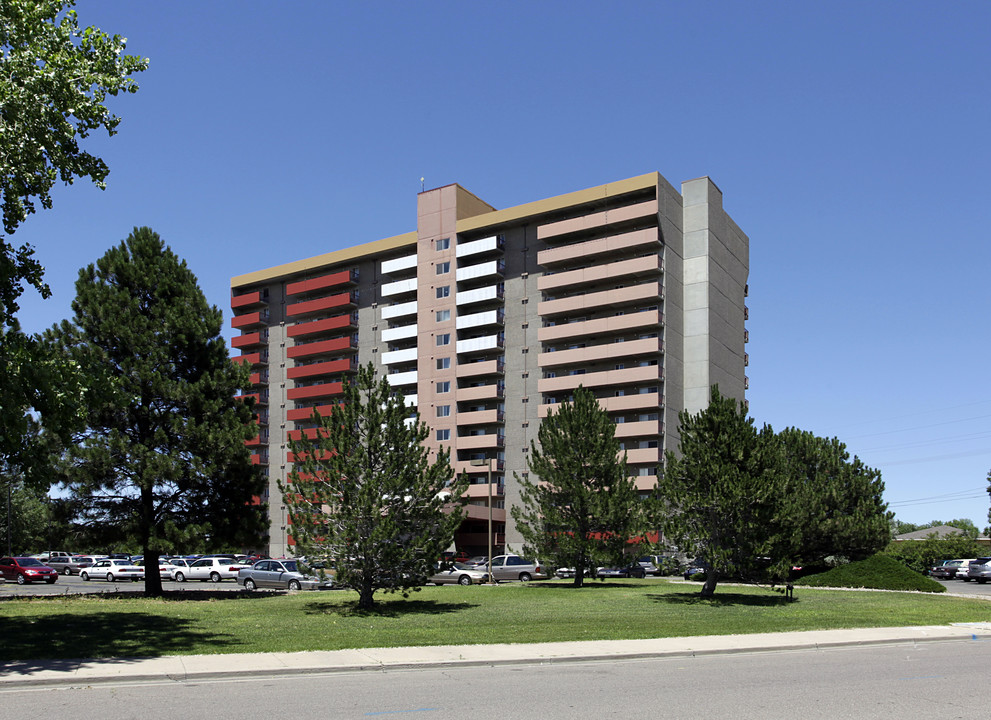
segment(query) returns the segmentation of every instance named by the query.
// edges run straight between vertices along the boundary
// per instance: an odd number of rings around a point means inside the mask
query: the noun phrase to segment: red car
[[[14,581],[22,585],[26,583],[42,581],[50,584],[55,583],[58,577],[58,573],[35,558],[27,557],[2,557],[0,561],[0,573],[6,581]]]

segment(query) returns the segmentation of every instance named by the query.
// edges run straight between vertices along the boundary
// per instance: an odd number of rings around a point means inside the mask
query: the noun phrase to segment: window
[[[436,369],[441,370],[450,368],[450,358],[438,358],[436,361]]]
[[[436,382],[436,393],[446,393],[450,392],[450,382],[448,381]]]
[[[451,333],[443,333],[436,336],[436,345],[439,346],[450,345]]]
[[[437,417],[446,417],[450,416],[450,405],[439,405],[436,409]]]
[[[450,441],[450,429],[444,429],[442,430],[436,430],[436,441]]]
[[[450,245],[450,238],[444,238],[436,241],[436,250],[441,251],[449,249]]]
[[[446,298],[450,296],[450,286],[441,286],[436,288],[436,298],[439,299]]]
[[[439,322],[449,321],[451,317],[451,311],[448,309],[444,310],[436,311],[435,315],[436,317],[436,321]]]
[[[445,274],[450,272],[450,263],[451,262],[447,261],[436,263],[436,275]]]

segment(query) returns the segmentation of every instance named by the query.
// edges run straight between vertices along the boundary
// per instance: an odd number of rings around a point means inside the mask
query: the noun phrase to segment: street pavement
[[[382,648],[286,653],[194,655],[161,657],[7,662],[0,665],[0,692],[30,686],[75,686],[108,683],[200,681],[225,677],[252,678],[393,669],[540,664],[667,657],[688,657],[725,653],[750,653],[852,646],[986,641],[991,640],[991,622],[930,626],[814,631],[636,640]]]

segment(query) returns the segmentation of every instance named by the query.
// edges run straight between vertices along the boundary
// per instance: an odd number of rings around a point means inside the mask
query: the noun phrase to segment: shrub
[[[891,590],[910,590],[928,592],[945,592],[945,586],[908,568],[898,561],[884,554],[878,554],[864,560],[851,563],[795,581],[794,585],[813,587],[865,588]]]
[[[977,544],[972,538],[961,535],[952,535],[940,538],[933,535],[923,540],[892,541],[881,553],[892,558],[918,573],[927,573],[930,568],[948,559],[979,557],[988,554],[988,547]]]

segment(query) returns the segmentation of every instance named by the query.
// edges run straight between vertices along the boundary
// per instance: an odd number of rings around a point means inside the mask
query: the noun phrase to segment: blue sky
[[[112,167],[106,192],[81,183],[55,192],[55,208],[32,216],[10,240],[35,245],[55,296],[45,302],[28,292],[19,317],[27,331],[40,331],[68,316],[77,272],[140,226],[151,226],[191,266],[210,301],[228,311],[231,276],[415,229],[415,204],[421,176],[428,188],[457,182],[499,209],[657,170],[674,184],[708,174],[724,193],[724,206],[750,238],[749,403],[756,421],[838,437],[867,463],[881,469],[891,510],[910,523],[964,517],[987,526],[986,476],[991,465],[991,409],[988,269],[991,265],[991,143],[991,2],[856,2],[463,2],[138,2],[80,0],[80,21],[129,38],[128,52],[151,58],[137,94],[116,99],[112,106],[124,119],[115,138],[93,136],[87,145]]]

